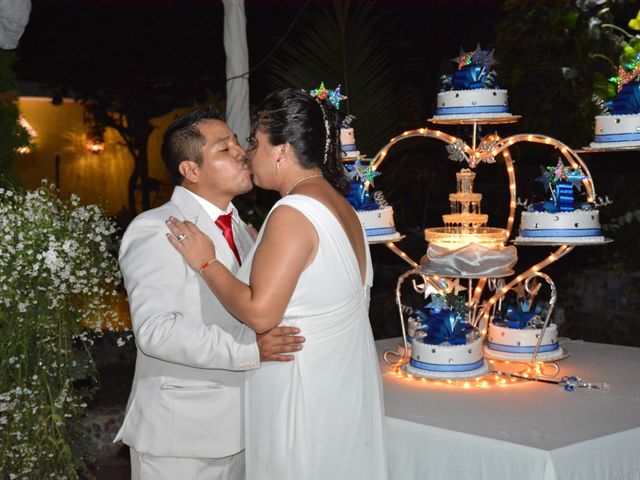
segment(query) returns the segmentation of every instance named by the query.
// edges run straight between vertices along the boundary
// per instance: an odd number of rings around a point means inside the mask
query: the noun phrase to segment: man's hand
[[[301,329],[294,327],[276,327],[266,332],[256,335],[257,339],[257,344],[259,349],[261,362],[274,361],[286,362],[294,360],[294,356],[285,354],[298,351],[302,349],[302,344],[306,339],[298,335]]]

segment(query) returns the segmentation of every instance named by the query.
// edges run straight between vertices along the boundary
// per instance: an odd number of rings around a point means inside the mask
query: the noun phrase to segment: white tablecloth
[[[429,479],[522,480],[628,480],[640,480],[640,348],[568,341],[563,347],[572,356],[560,362],[560,376],[570,375],[582,377],[584,381],[609,383],[609,392],[581,388],[567,393],[560,386],[533,382],[523,382],[502,387],[466,389],[398,378],[381,360],[387,420],[387,439],[391,480]],[[378,353],[395,349],[400,339],[386,339],[377,342]]]

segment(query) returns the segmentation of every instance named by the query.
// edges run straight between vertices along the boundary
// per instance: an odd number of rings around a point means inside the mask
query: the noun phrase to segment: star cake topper
[[[548,167],[541,167],[542,175],[535,180],[542,182],[546,191],[548,191],[557,184],[561,182],[568,182],[579,191],[581,191],[583,181],[590,178],[583,173],[580,167],[574,168],[570,168],[564,165],[561,159],[559,159],[557,165]]]
[[[473,64],[480,65],[486,73],[491,70],[491,67],[497,63],[494,57],[495,50],[488,51],[482,50],[480,45],[478,42],[475,51],[469,52],[465,52],[461,47],[459,56],[451,60],[458,64],[458,70],[462,69],[464,66]]]

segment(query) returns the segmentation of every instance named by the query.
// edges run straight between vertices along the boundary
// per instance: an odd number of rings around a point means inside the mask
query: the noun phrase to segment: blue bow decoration
[[[346,198],[351,205],[357,210],[375,210],[379,208],[379,206],[371,197],[366,188],[365,190],[364,184],[358,181],[353,181],[350,185],[350,189],[346,196]]]
[[[555,204],[559,211],[571,211],[575,210],[574,205],[574,198],[573,187],[571,183],[565,182],[559,182],[555,187]]]
[[[543,173],[536,180],[542,182],[546,191],[551,193],[551,199],[539,204],[534,205],[532,209],[535,211],[545,211],[553,213],[565,211],[575,211],[575,201],[574,188],[581,192],[583,181],[590,178],[584,174],[580,168],[572,168],[566,167],[560,159],[555,167],[541,167]]]
[[[609,109],[610,113],[614,115],[635,114],[640,113],[640,82],[636,82],[638,81],[625,84],[617,95],[612,99],[605,102],[606,107]]]
[[[452,345],[460,345],[466,343],[466,334],[472,330],[469,326],[459,314],[447,309],[443,309],[437,313],[433,312],[429,313],[426,321],[422,322],[423,330],[427,334],[423,341],[430,344],[441,344],[447,342]]]
[[[459,89],[478,89],[484,87],[482,80],[484,71],[482,66],[478,65],[468,65],[454,73],[453,85]]]
[[[381,174],[372,169],[370,165],[363,165],[358,157],[352,165],[345,165],[346,175],[351,181],[350,190],[347,194],[346,197],[350,204],[357,210],[374,210],[380,207],[371,197],[369,192],[365,185],[367,182],[373,187],[375,178]]]
[[[559,182],[554,187],[554,195],[552,200],[548,200],[543,203],[544,210],[551,213],[570,211],[574,211],[575,209],[574,203],[575,199],[572,184],[567,182]]]
[[[413,314],[414,318],[421,324],[421,330],[427,335],[421,340],[425,343],[437,345],[447,342],[452,345],[460,345],[466,343],[466,335],[472,330],[461,315],[448,309],[440,309],[439,311],[429,310],[425,312],[418,308]]]
[[[464,66],[453,75],[446,75],[442,77],[441,91],[461,89],[499,88],[496,79],[496,74],[492,71],[488,71],[481,66],[472,64]]]
[[[499,326],[505,326],[509,328],[520,329],[524,329],[531,321],[535,317],[540,315],[542,310],[541,304],[539,302],[532,311],[530,301],[524,299],[520,299],[514,303],[507,306],[504,318],[495,319],[494,323]]]

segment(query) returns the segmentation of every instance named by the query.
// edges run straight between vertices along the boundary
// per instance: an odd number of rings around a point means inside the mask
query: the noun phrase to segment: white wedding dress
[[[298,209],[314,226],[320,240],[315,259],[305,270],[300,277],[281,325],[298,326],[307,341],[292,363],[271,362],[262,364],[261,368],[247,373],[245,423],[247,480],[383,480],[388,477],[383,438],[383,404],[380,372],[368,316],[369,292],[372,281],[372,264],[367,246],[366,281],[363,287],[357,258],[340,223],[330,210],[317,200],[302,194],[283,197],[272,209],[285,205]],[[261,233],[238,274],[241,280],[248,282],[254,253],[261,240]]]

